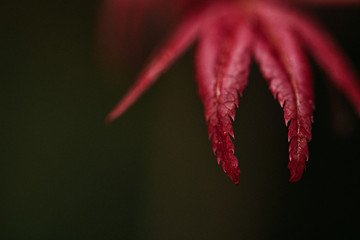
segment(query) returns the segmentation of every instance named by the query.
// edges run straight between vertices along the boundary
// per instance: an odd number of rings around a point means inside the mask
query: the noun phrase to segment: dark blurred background
[[[211,149],[201,103],[194,78],[193,48],[183,57],[122,117],[110,126],[103,125],[106,115],[132,83],[139,69],[120,66],[117,74],[106,74],[100,64],[96,38],[96,29],[101,1],[97,0],[32,1],[1,1],[0,7],[0,239],[8,240],[37,239],[306,239],[313,238],[358,239],[360,134],[360,122],[352,108],[341,94],[329,84],[326,75],[314,65],[316,81],[316,107],[309,161],[303,179],[297,183],[289,183],[287,130],[284,123],[282,110],[274,100],[256,65],[253,65],[248,87],[241,100],[235,123],[235,144],[242,174],[239,186],[234,185],[217,164]],[[360,72],[359,30],[360,7],[326,7],[306,9],[317,17],[342,45]]]

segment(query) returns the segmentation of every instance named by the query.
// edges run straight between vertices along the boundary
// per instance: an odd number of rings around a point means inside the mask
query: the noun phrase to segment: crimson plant
[[[109,123],[124,113],[158,78],[192,43],[197,42],[196,59],[197,80],[200,95],[205,107],[205,114],[209,129],[209,134],[218,163],[233,181],[238,185],[240,176],[237,159],[234,154],[234,134],[232,125],[239,99],[248,82],[250,64],[253,59],[258,63],[271,91],[283,109],[285,122],[288,127],[290,182],[301,180],[309,154],[308,143],[312,137],[311,131],[313,119],[314,101],[314,94],[312,73],[306,53],[310,53],[318,63],[328,74],[330,80],[346,95],[360,115],[360,84],[356,73],[343,52],[330,35],[315,21],[295,8],[291,3],[323,4],[338,3],[346,4],[359,3],[359,0],[318,0],[314,1],[300,0],[285,1],[257,0],[212,0],[204,1],[183,0],[170,2],[181,6],[182,21],[174,30],[160,50],[145,67],[132,88],[107,117]],[[149,6],[169,2],[161,0],[107,0],[108,6],[118,9],[120,15],[131,5],[141,12],[145,12]]]

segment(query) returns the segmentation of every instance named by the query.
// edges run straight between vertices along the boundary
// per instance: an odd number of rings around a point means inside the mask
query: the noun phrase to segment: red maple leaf
[[[234,154],[234,145],[232,141],[234,137],[232,123],[238,103],[239,98],[247,84],[250,64],[253,57],[257,61],[263,74],[269,85],[270,90],[283,108],[285,122],[288,127],[289,157],[290,181],[295,182],[301,179],[309,156],[308,143],[312,137],[311,130],[313,118],[314,100],[313,80],[309,62],[306,55],[306,51],[312,54],[317,61],[329,75],[334,84],[347,96],[360,115],[360,86],[356,73],[342,51],[332,38],[314,21],[297,10],[277,1],[255,0],[242,1],[234,0],[194,1],[190,0],[176,1],[182,4],[185,17],[156,55],[145,68],[135,84],[108,116],[106,121],[111,122],[122,114],[137,100],[139,96],[153,84],[156,80],[193,42],[197,41],[198,45],[196,57],[198,83],[200,95],[204,103],[206,119],[209,127],[209,135],[212,140],[213,149],[219,163],[231,179],[238,185],[240,174],[237,159]],[[160,0],[138,0],[138,9],[146,10],[149,5],[164,3]],[[316,3],[359,3],[357,0],[338,1],[334,0],[317,0]],[[130,1],[110,0],[124,6],[128,6]],[[294,0],[291,2],[310,2],[305,0]]]

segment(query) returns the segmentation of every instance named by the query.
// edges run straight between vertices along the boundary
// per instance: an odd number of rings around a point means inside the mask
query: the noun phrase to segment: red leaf
[[[336,86],[348,97],[356,109],[360,116],[360,83],[358,75],[343,51],[335,41],[319,24],[307,17],[301,15],[293,9],[287,8],[274,7],[273,5],[266,4],[266,8],[261,8],[261,12],[271,18],[275,19],[279,22],[286,23],[288,27],[292,27],[296,33],[298,37],[309,51],[316,59],[321,66],[322,66]]]
[[[253,48],[254,57],[258,62],[261,70],[265,78],[269,84],[269,87],[274,96],[280,104],[284,109],[284,117],[286,125],[293,119],[296,118],[296,101],[294,92],[288,75],[283,64],[279,58],[278,54],[264,37],[259,36],[256,41]]]
[[[289,150],[290,154],[290,160],[289,167],[291,174],[290,182],[291,181],[295,182],[301,179],[305,166],[305,160],[307,160],[309,156],[308,146],[307,143],[312,139],[311,130],[311,125],[313,116],[312,112],[314,108],[314,97],[311,74],[308,62],[303,52],[299,47],[299,44],[290,32],[282,32],[280,37],[282,44],[281,52],[283,61],[290,77],[290,81],[294,92],[295,93],[296,117],[290,120],[288,139],[290,142],[290,146]],[[282,31],[278,31],[279,34]]]
[[[276,69],[276,72],[271,73],[267,72],[263,75],[271,81],[270,87],[273,93],[279,97],[280,104],[285,103],[284,112],[285,120],[287,123],[290,121],[288,133],[288,139],[290,143],[289,150],[289,155],[290,161],[288,166],[290,170],[291,176],[290,181],[295,182],[301,179],[305,167],[305,163],[309,158],[308,143],[312,139],[311,130],[311,126],[313,117],[312,112],[314,108],[314,97],[311,72],[309,64],[299,42],[288,27],[286,22],[278,16],[263,14],[263,24],[265,33],[277,53],[280,61],[278,62],[271,52],[268,55],[270,60],[268,64],[272,63],[272,70]],[[283,67],[287,71],[287,79],[282,72]],[[285,79],[278,80],[273,77],[280,77]],[[289,82],[292,90],[288,87]],[[273,79],[269,79],[272,75]]]
[[[202,13],[188,17],[184,23],[177,29],[170,39],[145,69],[131,90],[107,118],[109,122],[123,113],[157,78],[199,35],[200,41],[197,54],[197,77],[200,94],[205,106],[206,117],[209,127],[209,135],[212,140],[213,150],[217,157],[218,162],[233,181],[237,184],[239,180],[240,171],[238,167],[238,161],[234,154],[234,145],[232,141],[234,134],[232,124],[239,98],[238,94],[242,94],[247,82],[251,57],[252,52],[260,65],[263,74],[269,83],[270,89],[283,108],[285,122],[288,127],[289,155],[290,161],[288,165],[291,175],[290,181],[295,182],[301,178],[305,168],[305,164],[309,156],[308,143],[312,137],[311,133],[314,97],[311,73],[308,60],[305,55],[303,47],[307,47],[332,78],[334,82],[351,100],[360,114],[360,86],[354,71],[339,48],[329,36],[311,20],[292,9],[283,7],[271,1],[247,1],[217,0],[203,1],[183,0],[177,3],[195,7],[193,11],[201,9]],[[159,2],[164,0],[140,0],[141,3]],[[131,3],[127,0],[126,4]]]
[[[299,36],[304,42],[318,62],[328,74],[333,83],[348,97],[356,109],[360,116],[360,82],[356,73],[350,62],[347,58],[344,53],[331,37],[319,26],[314,22],[307,19],[296,17],[295,14],[292,18],[298,32]]]
[[[198,31],[200,25],[199,16],[194,16],[186,19],[178,28],[168,41],[162,48],[159,52],[152,60],[147,66],[134,85],[126,95],[118,104],[115,108],[108,116],[106,120],[108,123],[112,121],[121,115],[126,111],[128,107],[132,105],[144,91],[148,89],[157,79],[160,74],[165,70],[176,60],[179,55],[183,53],[187,48],[194,40],[197,35]]]
[[[230,118],[234,119],[236,107],[238,104],[238,94],[241,94],[247,84],[247,80],[251,58],[250,55],[251,33],[244,23],[237,27],[231,24],[231,17],[227,18],[221,18],[211,25],[213,27],[202,33],[198,49],[197,58],[197,76],[200,94],[205,106],[206,118],[209,125],[209,136],[212,140],[214,153],[217,155],[218,163],[222,165],[223,169],[234,182],[238,184],[240,175],[240,171],[238,167],[238,161],[234,154],[234,146],[231,137],[234,137],[232,122]]]

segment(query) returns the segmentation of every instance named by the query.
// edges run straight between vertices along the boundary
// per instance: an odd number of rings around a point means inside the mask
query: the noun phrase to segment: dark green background
[[[255,64],[252,68],[249,85],[245,92],[235,121],[236,151],[242,172],[240,186],[235,186],[222,171],[212,153],[204,117],[202,104],[198,97],[194,76],[193,49],[172,67],[148,93],[121,118],[108,127],[103,124],[106,115],[130,85],[139,69],[118,69],[122,74],[115,77],[104,74],[99,65],[95,36],[100,1],[70,0],[54,1],[1,1],[0,6],[0,216],[0,239],[250,239],[307,239],[315,237],[326,239],[331,236],[340,239],[358,239],[359,188],[360,122],[350,106],[327,82],[326,76],[315,66],[316,86],[316,107],[313,140],[310,144],[310,158],[304,178],[296,184],[289,184],[287,131],[284,123],[282,110],[274,100]],[[358,70],[360,65],[359,8],[310,8],[336,37],[349,54]]]

